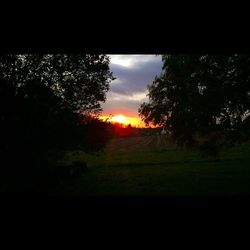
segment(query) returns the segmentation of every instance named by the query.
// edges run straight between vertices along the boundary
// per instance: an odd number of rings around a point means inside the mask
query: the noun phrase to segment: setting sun
[[[118,114],[113,116],[103,115],[99,117],[100,119],[105,121],[109,121],[113,123],[120,123],[124,125],[126,125],[130,124],[131,126],[138,127],[145,127],[145,125],[142,120],[138,117],[134,116],[128,116],[120,114]]]
[[[120,123],[125,124],[127,119],[125,116],[121,115],[117,115],[113,117],[112,120],[112,121]]]

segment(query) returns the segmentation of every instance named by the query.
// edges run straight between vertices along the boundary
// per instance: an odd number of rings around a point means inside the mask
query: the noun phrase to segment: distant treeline
[[[108,123],[110,135],[112,135],[112,137],[126,137],[139,136],[156,135],[161,133],[162,129],[163,128],[140,128],[134,127],[129,124],[128,125],[124,125],[119,123]]]

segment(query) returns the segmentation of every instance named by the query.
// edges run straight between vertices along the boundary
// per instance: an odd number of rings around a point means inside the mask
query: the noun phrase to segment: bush
[[[68,108],[62,105],[61,99],[55,96],[49,88],[34,80],[29,82],[16,93],[14,85],[7,81],[1,80],[0,85],[0,100],[1,108],[0,112],[1,122],[1,129],[0,134],[1,138],[0,145],[0,155],[2,163],[0,177],[1,175],[1,183],[5,186],[10,186],[9,191],[17,192],[17,190],[25,192],[32,190],[41,189],[48,185],[48,179],[53,177],[46,176],[56,165],[56,163],[63,155],[66,150],[79,149],[91,152],[95,152],[101,150],[105,145],[109,137],[107,131],[107,124],[89,116],[84,116],[74,112]]]

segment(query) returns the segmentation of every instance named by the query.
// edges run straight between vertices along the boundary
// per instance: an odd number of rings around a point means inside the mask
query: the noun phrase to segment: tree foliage
[[[220,142],[234,141],[246,138],[243,123],[244,119],[249,115],[250,107],[250,57],[247,55],[162,55],[163,70],[161,75],[156,77],[153,83],[148,87],[149,93],[149,102],[141,105],[139,112],[146,123],[151,123],[162,126],[168,129],[174,139],[181,145],[194,145],[198,143],[201,147],[210,143],[214,148]],[[201,145],[199,138],[203,138],[206,143]]]
[[[4,55],[0,57],[0,112],[1,126],[0,130],[1,136],[0,147],[1,165],[1,178],[8,176],[13,179],[16,174],[17,180],[21,177],[26,177],[51,165],[57,159],[57,154],[72,149],[79,149],[92,152],[100,150],[105,144],[108,138],[105,133],[106,125],[90,116],[94,114],[98,114],[101,110],[101,102],[105,101],[107,92],[109,88],[109,82],[114,78],[109,68],[109,57],[102,55],[37,55]]]
[[[43,55],[33,55],[12,55],[2,56],[0,59],[0,78],[9,81],[15,86],[17,92],[27,85],[25,83],[36,80],[41,85],[48,87],[53,94],[60,98],[64,105],[76,112],[85,112],[97,113],[101,111],[100,102],[103,102],[107,99],[105,94],[108,90],[110,81],[114,79],[112,73],[109,69],[109,57],[102,55],[63,54]]]

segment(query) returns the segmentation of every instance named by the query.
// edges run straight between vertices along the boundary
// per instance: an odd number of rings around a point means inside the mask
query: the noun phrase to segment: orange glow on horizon
[[[104,121],[108,121],[114,123],[120,123],[124,125],[129,125],[129,124],[134,127],[143,127],[144,129],[145,125],[144,123],[139,117],[133,116],[128,116],[120,114],[117,114],[115,115],[110,116],[106,115],[101,115],[99,118]]]

